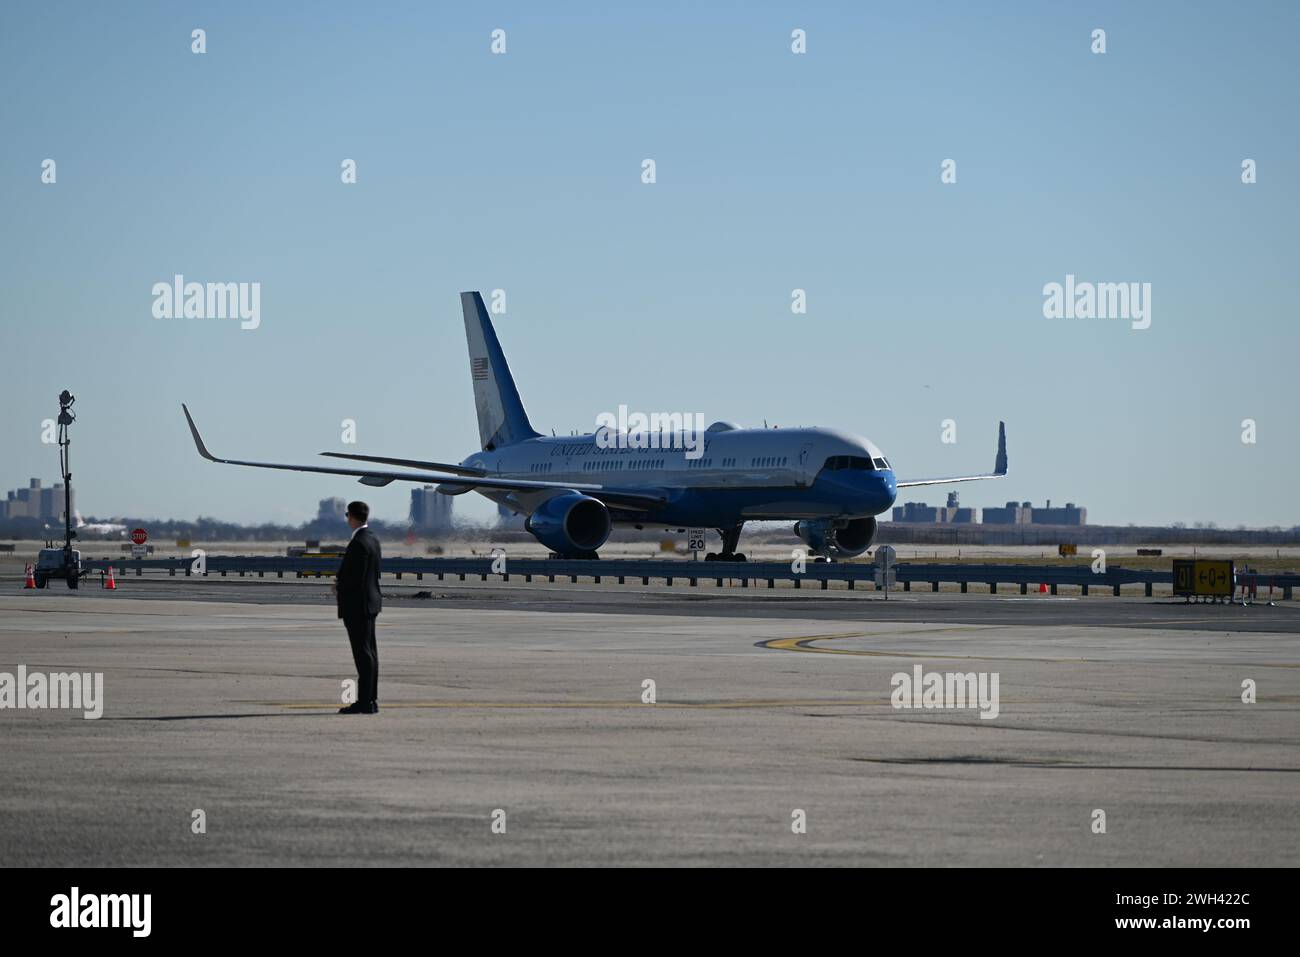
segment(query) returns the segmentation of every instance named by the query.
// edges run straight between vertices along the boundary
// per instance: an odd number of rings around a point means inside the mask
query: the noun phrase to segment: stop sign
[[[137,545],[143,545],[147,540],[147,532],[142,528],[136,528],[131,533],[130,537],[132,542]]]

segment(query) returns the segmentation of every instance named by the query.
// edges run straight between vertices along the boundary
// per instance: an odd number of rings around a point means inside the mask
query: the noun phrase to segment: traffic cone
[[[107,578],[103,586],[105,590],[116,590],[115,578],[114,577],[113,566],[108,566]]]
[[[1046,583],[1040,583],[1039,590],[1039,594],[1047,594],[1049,589]]]
[[[30,564],[25,565],[25,580],[24,589],[35,589],[36,587],[34,576],[33,566]]]

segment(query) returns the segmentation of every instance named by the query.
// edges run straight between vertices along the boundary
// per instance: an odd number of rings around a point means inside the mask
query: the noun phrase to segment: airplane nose
[[[876,515],[890,508],[894,503],[897,492],[896,479],[892,470],[875,470],[865,475],[862,490],[864,505]]]
[[[883,470],[880,474],[882,485],[882,491],[888,497],[883,508],[888,508],[892,506],[896,498],[897,492],[896,478],[892,470]]]

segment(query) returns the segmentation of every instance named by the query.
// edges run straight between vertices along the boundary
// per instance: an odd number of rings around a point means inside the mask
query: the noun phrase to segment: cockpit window
[[[877,469],[886,470],[890,468],[888,462],[882,457],[875,457],[874,462]]]
[[[824,469],[835,471],[850,469],[869,471],[878,468],[888,468],[879,464],[885,460],[877,458],[874,464],[871,458],[854,456],[832,456],[825,461]]]

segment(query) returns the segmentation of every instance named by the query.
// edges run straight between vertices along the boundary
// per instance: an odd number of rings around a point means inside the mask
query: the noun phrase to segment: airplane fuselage
[[[496,450],[476,452],[461,463],[467,467],[482,469],[494,477],[665,491],[668,501],[660,508],[637,510],[610,508],[615,523],[719,527],[753,520],[848,519],[879,515],[893,505],[896,494],[895,475],[877,446],[855,435],[825,428],[768,429],[713,428],[704,434],[699,455],[689,456],[683,436],[666,434],[624,436],[628,441],[598,443],[596,435],[531,438]],[[478,490],[489,499],[526,514],[551,492]]]

